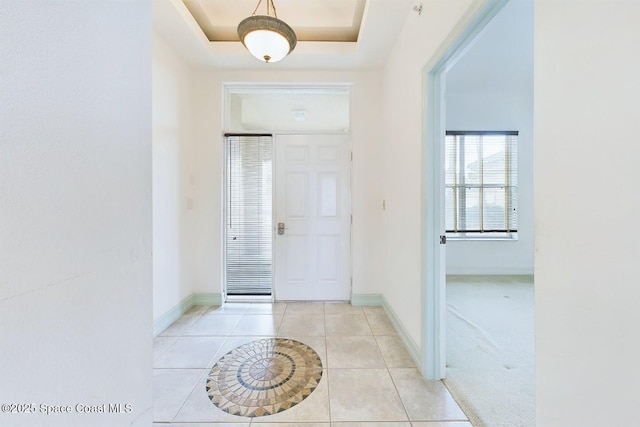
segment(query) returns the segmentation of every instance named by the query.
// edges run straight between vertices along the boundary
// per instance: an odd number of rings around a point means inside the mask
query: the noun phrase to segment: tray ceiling
[[[366,4],[366,0],[275,0],[274,4],[279,18],[286,22],[294,29],[299,41],[330,42],[357,42]],[[238,23],[252,14],[257,4],[257,0],[235,0],[231,2],[227,0],[183,0],[185,5],[209,41],[213,42],[234,41],[239,40],[236,30]],[[256,15],[265,15],[268,0],[263,0],[256,11]]]
[[[395,38],[403,26],[415,0],[274,0],[279,18],[289,24],[297,34],[298,43],[294,51],[285,60],[272,64],[266,64],[253,58],[239,40],[236,29],[239,22],[252,14],[257,4],[257,0],[153,0],[153,26],[155,31],[186,60],[194,66],[235,69],[357,69],[381,67],[393,46]],[[262,1],[256,14],[266,14],[266,0]]]

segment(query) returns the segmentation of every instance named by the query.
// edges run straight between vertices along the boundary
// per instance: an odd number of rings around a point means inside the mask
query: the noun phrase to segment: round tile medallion
[[[206,385],[206,390],[211,401],[220,409],[232,415],[255,417],[276,414],[294,406],[307,398],[318,385],[322,376],[322,363],[317,353],[308,345],[294,340],[278,338],[269,338],[251,342],[236,348],[218,360],[210,372]]]

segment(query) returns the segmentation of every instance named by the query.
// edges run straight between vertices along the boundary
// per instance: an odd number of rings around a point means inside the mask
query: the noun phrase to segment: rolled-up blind
[[[226,295],[270,295],[272,287],[272,158],[272,136],[227,136],[226,195]]]

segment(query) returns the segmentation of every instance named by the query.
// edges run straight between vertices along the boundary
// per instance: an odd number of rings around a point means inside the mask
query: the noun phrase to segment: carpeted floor
[[[447,375],[445,383],[475,427],[535,427],[534,338],[534,304],[533,281],[532,277],[516,276],[448,276],[447,281]]]

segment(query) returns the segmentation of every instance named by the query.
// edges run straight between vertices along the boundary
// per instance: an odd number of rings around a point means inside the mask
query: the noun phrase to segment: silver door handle
[[[284,235],[285,231],[285,225],[283,222],[279,222],[277,226],[277,231],[278,235]]]

